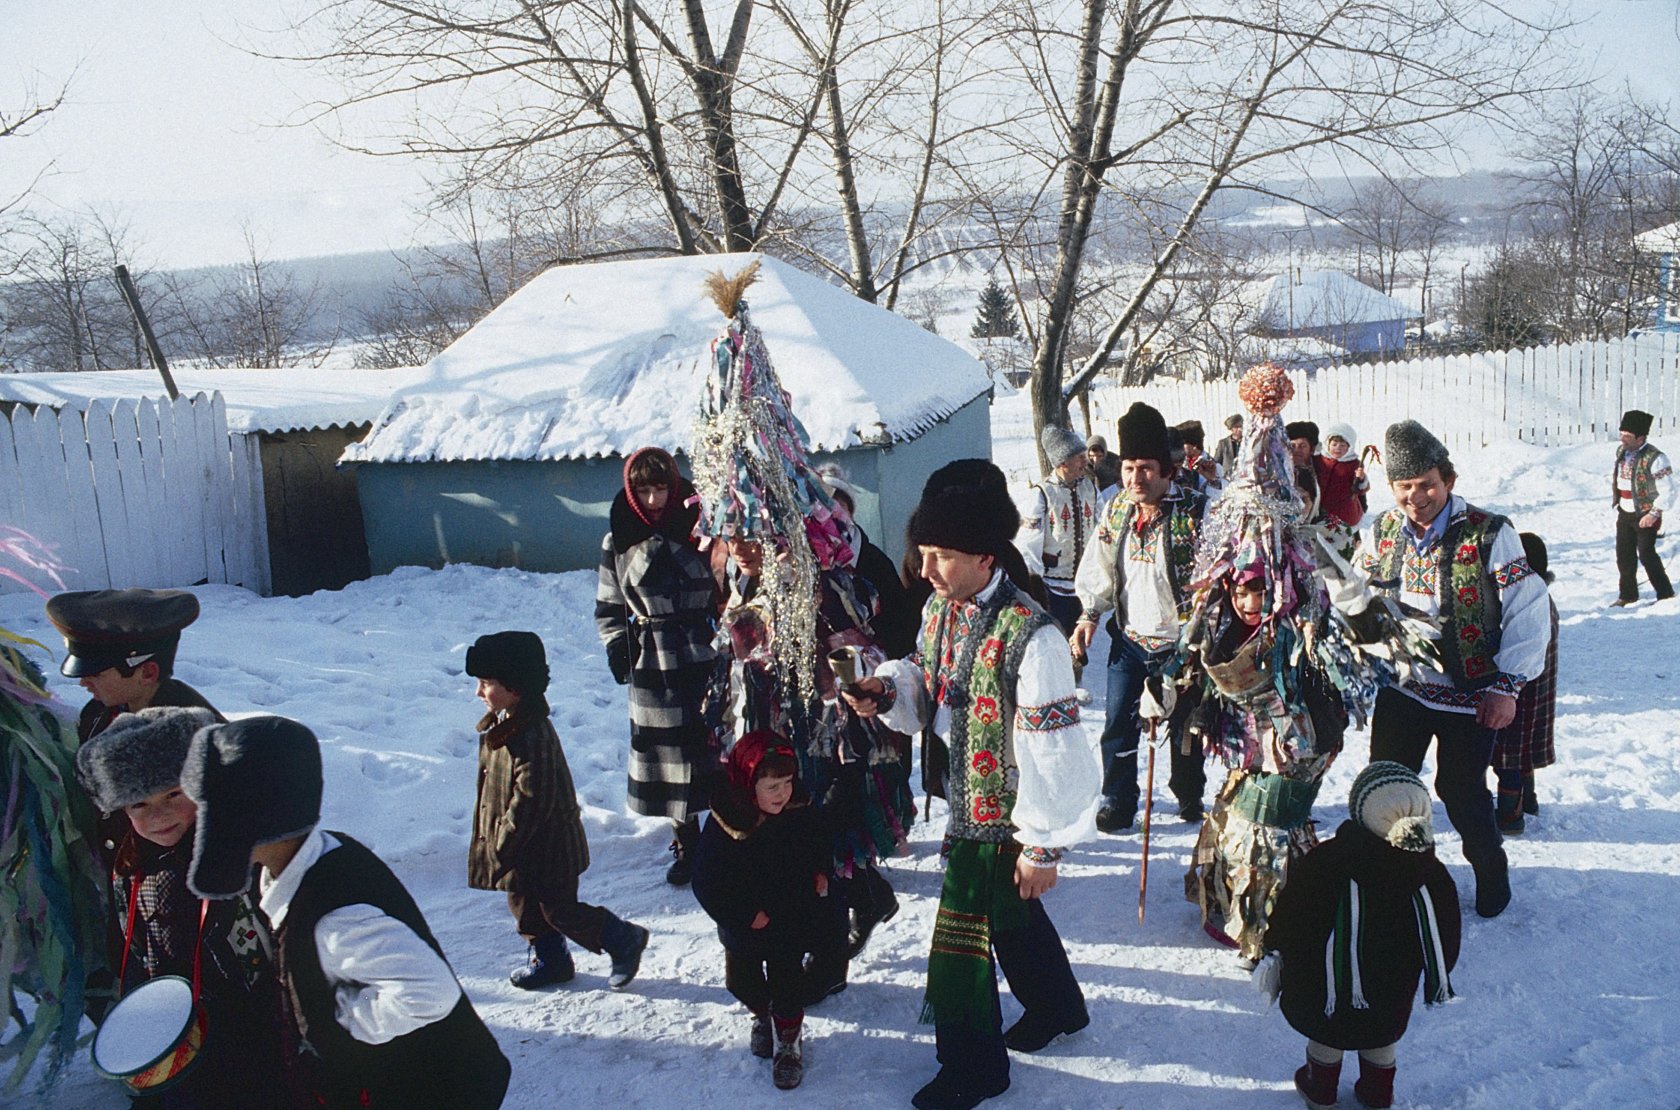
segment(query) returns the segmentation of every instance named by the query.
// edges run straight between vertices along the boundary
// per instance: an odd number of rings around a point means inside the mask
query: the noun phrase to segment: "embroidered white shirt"
[[[1658,452],[1651,462],[1651,473],[1657,487],[1656,508],[1666,517],[1673,514],[1680,499],[1680,482],[1675,479],[1672,465],[1665,453]],[[1618,449],[1616,472],[1616,488],[1618,496],[1617,509],[1629,512],[1637,511],[1633,498],[1631,457],[1637,454],[1637,449],[1631,453]]]
[[[448,964],[409,927],[368,904],[353,904],[329,912],[320,919],[315,930],[316,951],[326,980],[334,988],[336,1019],[358,1042],[382,1044],[446,1017],[463,993]],[[259,881],[260,907],[278,932],[308,870],[325,855],[341,846],[336,837],[316,827],[278,877],[264,869]]]

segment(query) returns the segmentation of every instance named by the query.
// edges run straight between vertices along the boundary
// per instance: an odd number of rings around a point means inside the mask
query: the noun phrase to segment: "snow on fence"
[[[253,436],[229,436],[222,394],[170,400],[91,401],[84,412],[40,406],[32,412],[22,405],[0,418],[0,523],[16,526],[54,549],[56,557],[71,569],[63,575],[67,589],[187,586],[202,582],[230,583],[269,593],[266,526],[258,444]],[[22,585],[0,576],[0,591],[21,591]]]
[[[1653,439],[1680,429],[1680,338],[1651,333],[1636,338],[1362,365],[1338,366],[1294,373],[1297,395],[1285,411],[1285,419],[1351,424],[1364,443],[1380,442],[1382,431],[1394,421],[1412,417],[1427,425],[1450,449],[1473,448],[1512,438],[1548,448],[1615,439],[1622,412],[1635,407],[1654,414]],[[1145,401],[1163,412],[1170,423],[1195,418],[1205,423],[1210,444],[1222,433],[1223,418],[1241,410],[1234,380],[1198,383],[1169,381],[1129,389],[1106,384],[1091,393],[1093,430],[1112,431],[1116,419],[1135,401]]]

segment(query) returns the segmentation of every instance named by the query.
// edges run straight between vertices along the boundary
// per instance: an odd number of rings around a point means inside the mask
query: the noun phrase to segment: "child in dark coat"
[[[1294,865],[1269,922],[1268,943],[1281,957],[1281,1009],[1292,1028],[1309,1038],[1306,1065],[1296,1072],[1295,1084],[1309,1106],[1316,1110],[1335,1105],[1344,1049],[1359,1051],[1361,1072],[1354,1091],[1362,1106],[1380,1109],[1392,1106],[1396,1045],[1406,1029],[1421,974],[1427,1003],[1444,1002],[1453,996],[1448,973],[1456,963],[1460,939],[1460,911],[1454,883],[1433,852],[1430,793],[1414,772],[1398,763],[1379,761],[1368,765],[1356,779],[1349,800],[1350,817],[1331,840],[1322,843]]]
[[[713,811],[697,842],[692,886],[701,905],[716,922],[725,951],[726,987],[752,1014],[751,1051],[760,1058],[774,1057],[773,1082],[782,1090],[799,1086],[803,1072],[800,1032],[806,993],[804,958],[810,954],[814,967],[835,956],[845,943],[845,908],[838,897],[830,898],[833,834],[818,818],[796,779],[798,762],[791,746],[775,733],[758,730],[739,739],[726,760],[727,782],[713,800]]]
[[[588,847],[573,781],[544,697],[550,679],[543,642],[534,632],[506,631],[480,637],[466,653],[466,674],[478,679],[477,694],[488,710],[477,726],[480,737],[475,816],[469,854],[469,887],[504,891],[519,931],[531,947],[529,962],[510,975],[511,984],[526,990],[569,981],[576,974],[566,938],[591,951],[611,956],[610,987],[621,990],[635,978],[650,935],[645,928],[622,920],[607,909],[578,900],[579,876],[589,865]]]

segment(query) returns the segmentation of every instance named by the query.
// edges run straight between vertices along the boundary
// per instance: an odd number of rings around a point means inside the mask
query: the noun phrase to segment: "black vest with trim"
[[[342,833],[332,832],[341,845],[323,854],[305,875],[275,936],[280,976],[303,1049],[298,1054],[299,1077],[310,1102],[328,1107],[470,1110],[499,1107],[509,1082],[511,1067],[464,993],[446,1017],[380,1045],[360,1042],[337,1021],[335,992],[322,971],[315,941],[316,926],[330,911],[364,903],[406,925],[443,959],[443,953],[414,900],[386,864],[364,846]]]

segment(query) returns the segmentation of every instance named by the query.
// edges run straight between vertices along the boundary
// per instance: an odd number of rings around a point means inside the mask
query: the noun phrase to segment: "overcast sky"
[[[237,45],[254,41],[251,28],[272,29],[282,17],[276,0],[220,0],[213,4],[165,0],[0,0],[0,103],[13,108],[31,85],[43,94],[69,83],[68,102],[31,136],[0,142],[0,204],[19,193],[40,173],[29,206],[42,213],[91,207],[123,216],[131,227],[137,262],[169,267],[235,261],[243,251],[243,227],[249,226],[270,258],[401,247],[413,240],[416,208],[426,199],[425,167],[417,162],[349,154],[313,128],[293,126],[308,105],[339,91],[321,74],[254,58]],[[1626,78],[1645,97],[1680,102],[1680,0],[1579,0],[1570,7],[1586,18],[1582,51],[1608,75]],[[1519,12],[1527,0],[1508,0]]]

